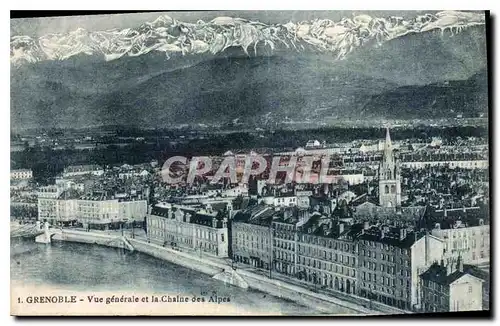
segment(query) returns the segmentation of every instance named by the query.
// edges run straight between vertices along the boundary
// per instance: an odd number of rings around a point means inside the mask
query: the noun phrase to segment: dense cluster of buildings
[[[466,207],[459,209],[442,209],[438,206],[403,206],[401,162],[394,152],[388,131],[378,171],[378,191],[358,195],[353,191],[331,185],[321,186],[304,185],[295,187],[271,185],[257,181],[242,193],[198,195],[198,200],[189,204],[171,203],[156,205],[147,217],[147,234],[150,241],[179,249],[192,250],[211,257],[230,258],[236,263],[268,271],[270,276],[314,287],[323,291],[336,291],[410,311],[455,311],[488,309],[484,297],[486,277],[471,266],[489,263],[489,214],[485,205]],[[211,205],[214,195],[220,200],[228,200],[216,209]],[[240,205],[234,205],[238,197]]]
[[[54,185],[42,186],[37,189],[38,217],[39,221],[46,221],[53,225],[68,226],[81,226],[87,228],[94,228],[103,229],[120,227],[124,223],[143,224],[147,213],[147,201],[148,191],[147,187],[135,185],[146,181],[142,179],[129,179],[125,180],[115,177],[121,173],[130,172],[128,167],[111,168],[106,171],[102,167],[95,165],[80,165],[78,166],[70,166],[65,169],[61,176],[56,179]]]
[[[95,194],[91,195],[85,194],[69,189],[64,190],[56,186],[41,187],[38,197],[38,219],[41,221],[46,221],[53,225],[71,225],[80,224],[86,228],[91,226],[102,228],[107,228],[114,224],[136,222],[142,224],[147,213],[147,202],[145,199],[123,198],[117,198],[103,194]]]
[[[488,276],[480,267],[489,265],[490,238],[487,179],[482,171],[488,167],[488,161],[481,155],[451,153],[437,138],[429,145],[409,144],[415,149],[411,155],[404,151],[408,144],[393,144],[388,130],[384,141],[359,145],[359,150],[352,153],[345,148],[337,149],[328,148],[324,142],[309,141],[304,148],[281,154],[320,157],[327,154],[335,156],[330,166],[334,182],[322,185],[318,182],[282,184],[252,177],[247,184],[232,184],[226,180],[215,184],[209,182],[213,176],[209,174],[192,184],[164,184],[158,163],[105,167],[86,165],[67,167],[53,185],[44,186],[25,194],[37,203],[38,219],[56,225],[79,225],[89,228],[113,228],[132,222],[145,228],[148,242],[213,259],[230,259],[240,267],[260,269],[271,277],[332,293],[338,292],[410,311],[454,311],[487,309]],[[32,179],[31,171],[11,171],[12,180]],[[245,161],[244,154],[237,154],[237,165]],[[228,151],[223,156],[235,155]]]

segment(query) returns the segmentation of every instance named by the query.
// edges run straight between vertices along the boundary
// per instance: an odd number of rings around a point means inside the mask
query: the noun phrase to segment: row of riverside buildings
[[[56,178],[55,184],[38,188],[37,194],[38,204],[38,220],[61,226],[79,225],[85,228],[105,229],[121,227],[124,223],[143,224],[148,211],[147,206],[147,194],[142,192],[126,193],[115,193],[111,191],[86,189],[86,184],[81,180],[86,180],[90,177],[98,178],[104,175],[104,169],[96,165],[77,165],[65,168],[60,179]]]
[[[38,220],[48,222],[53,225],[71,225],[80,224],[84,227],[90,227],[107,229],[112,225],[118,225],[121,223],[143,223],[147,213],[147,201],[143,199],[129,198],[116,198],[105,194],[83,195],[70,189],[63,190],[56,186],[48,186],[40,188],[38,196]]]
[[[147,215],[147,234],[149,241],[161,245],[205,256],[224,258],[230,257],[233,261],[253,268],[270,271],[272,275],[327,291],[337,291],[376,301],[408,311],[448,311],[479,310],[484,309],[483,292],[489,290],[485,284],[486,274],[474,265],[489,261],[489,239],[489,225],[482,220],[445,229],[420,230],[377,223],[344,223],[317,213],[301,215],[296,207],[277,208],[266,205],[255,205],[235,213],[228,209],[217,212],[209,209],[171,204],[158,204]],[[473,259],[476,251],[483,251],[484,259]],[[477,248],[467,248],[475,243]],[[447,237],[442,233],[446,229]]]
[[[89,196],[84,185],[60,183],[38,189],[38,219],[53,224],[80,224],[97,228],[108,228],[126,221],[144,222],[148,242],[212,259],[231,259],[240,268],[257,269],[268,272],[270,277],[332,293],[339,292],[364,300],[371,300],[404,310],[419,312],[479,310],[488,308],[489,275],[476,265],[489,265],[490,247],[489,214],[477,206],[458,209],[435,208],[428,206],[402,207],[401,176],[401,163],[394,153],[388,131],[378,172],[378,192],[373,197],[375,203],[350,191],[332,194],[333,190],[325,186],[323,195],[313,186],[279,192],[275,186],[266,184],[263,180],[255,180],[255,185],[242,185],[221,189],[208,187],[199,193],[171,197],[169,203],[161,203],[147,207],[147,194],[119,197],[105,191],[95,191]],[[89,175],[99,177],[106,173],[99,166],[76,166],[65,169],[63,176],[65,180]],[[358,203],[349,207],[341,202],[352,201]],[[351,207],[355,211],[350,218],[347,213]]]
[[[333,209],[320,211],[291,201],[285,203],[261,198],[243,208],[234,206],[230,200],[220,203],[222,207],[214,210],[214,205],[201,202],[191,206],[168,203],[153,206],[146,219],[147,234],[149,241],[165,246],[190,251],[215,258],[229,258],[240,266],[268,271],[270,276],[323,291],[340,292],[357,297],[375,301],[404,310],[419,312],[440,312],[488,309],[488,274],[476,265],[489,264],[490,251],[489,214],[478,208],[434,211],[421,214],[426,208],[401,207],[401,187],[399,162],[393,154],[389,132],[387,132],[383,157],[380,163],[378,205],[366,202],[356,207],[359,220],[332,215]],[[375,211],[378,218],[364,218]]]

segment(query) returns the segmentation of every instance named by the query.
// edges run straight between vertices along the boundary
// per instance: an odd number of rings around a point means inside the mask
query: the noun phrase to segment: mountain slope
[[[106,62],[97,60],[93,56],[77,55],[63,61],[44,61],[11,69],[11,128],[99,126],[103,125],[134,125],[142,127],[159,127],[176,123],[221,122],[239,118],[248,121],[260,121],[270,113],[277,122],[287,117],[295,120],[318,119],[327,116],[339,119],[369,117],[419,118],[424,114],[430,117],[454,117],[458,111],[471,113],[486,106],[486,43],[484,26],[470,27],[458,34],[432,32],[409,34],[374,48],[365,47],[342,60],[332,61],[329,53],[306,53],[258,51],[262,56],[248,56],[238,47],[232,47],[215,56],[210,54],[178,56],[169,60],[159,53],[153,53]],[[446,81],[453,87],[440,85]]]
[[[487,70],[484,69],[474,75],[470,78],[464,81],[453,81],[422,86],[406,86],[397,88],[393,90],[376,95],[368,97],[365,104],[359,109],[360,114],[368,118],[372,117],[377,118],[381,117],[388,118],[416,118],[425,119],[448,118],[460,115],[464,117],[478,117],[482,115],[487,116],[488,112],[488,101]]]

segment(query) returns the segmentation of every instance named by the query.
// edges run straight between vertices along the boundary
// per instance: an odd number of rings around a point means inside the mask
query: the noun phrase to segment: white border
[[[153,0],[140,2],[128,0],[122,0],[118,2],[107,2],[99,0],[71,1],[53,0],[43,1],[24,1],[2,2],[2,24],[1,33],[5,56],[1,66],[3,79],[0,97],[3,103],[0,115],[2,137],[0,137],[1,152],[5,157],[0,162],[2,168],[1,179],[1,207],[4,224],[1,249],[5,257],[10,256],[9,231],[7,225],[9,205],[9,191],[7,187],[9,183],[9,162],[6,153],[10,153],[10,144],[9,140],[10,124],[9,110],[10,104],[9,96],[10,92],[10,61],[7,56],[10,36],[9,15],[8,10],[122,10],[354,10],[358,11],[377,10],[444,10],[448,9],[465,10],[485,10],[490,9],[492,15],[499,14],[498,8],[500,1],[430,0],[421,0],[412,2],[383,0],[371,1],[352,0],[346,1],[305,0],[301,1],[255,0],[250,1],[230,2],[218,0],[204,1],[163,1]],[[10,272],[10,264],[2,264],[1,283],[1,317],[4,322],[9,325],[20,321],[10,317],[10,298],[9,294]],[[337,325],[348,322],[361,323],[365,321],[370,323],[405,322],[418,322],[418,319],[412,320],[342,320],[334,319],[330,320],[278,319],[263,320],[258,319],[249,321],[255,323],[287,323],[291,322],[308,323],[312,321]],[[123,323],[124,319],[116,320],[107,319],[103,320],[48,320],[40,319],[37,323],[49,325],[55,322],[60,323],[73,323],[77,322],[98,324],[103,323]],[[164,320],[152,319],[154,323],[183,324],[195,322],[208,323],[233,323],[245,320],[226,320],[222,319],[212,320]],[[439,324],[470,322],[470,320],[440,320]],[[493,131],[492,144],[496,153],[500,150],[496,143],[496,132]],[[498,229],[499,220],[494,216],[494,236],[499,234]],[[135,324],[140,324],[146,321],[131,319],[126,323]],[[493,202],[500,203],[500,193],[495,193]],[[497,168],[494,182],[498,184],[500,177]],[[493,48],[498,41],[498,34],[494,33]],[[498,67],[498,53],[495,49],[495,62]],[[497,82],[493,91],[498,94],[499,83]],[[497,120],[499,115],[495,114],[495,126],[500,125]],[[432,323],[438,321],[422,320],[426,323]],[[491,250],[494,255],[500,250]],[[499,281],[497,276],[495,281],[495,285]],[[494,25],[498,26],[498,19]],[[498,240],[495,247],[498,249]],[[496,77],[496,71],[492,71]],[[494,300],[495,308],[498,308]]]

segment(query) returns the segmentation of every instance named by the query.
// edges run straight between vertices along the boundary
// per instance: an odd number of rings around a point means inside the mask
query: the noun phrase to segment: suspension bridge
[[[33,238],[45,232],[40,224],[41,223],[31,224],[23,224],[11,222],[10,231],[10,237],[13,238],[17,238],[21,237],[28,238]]]

